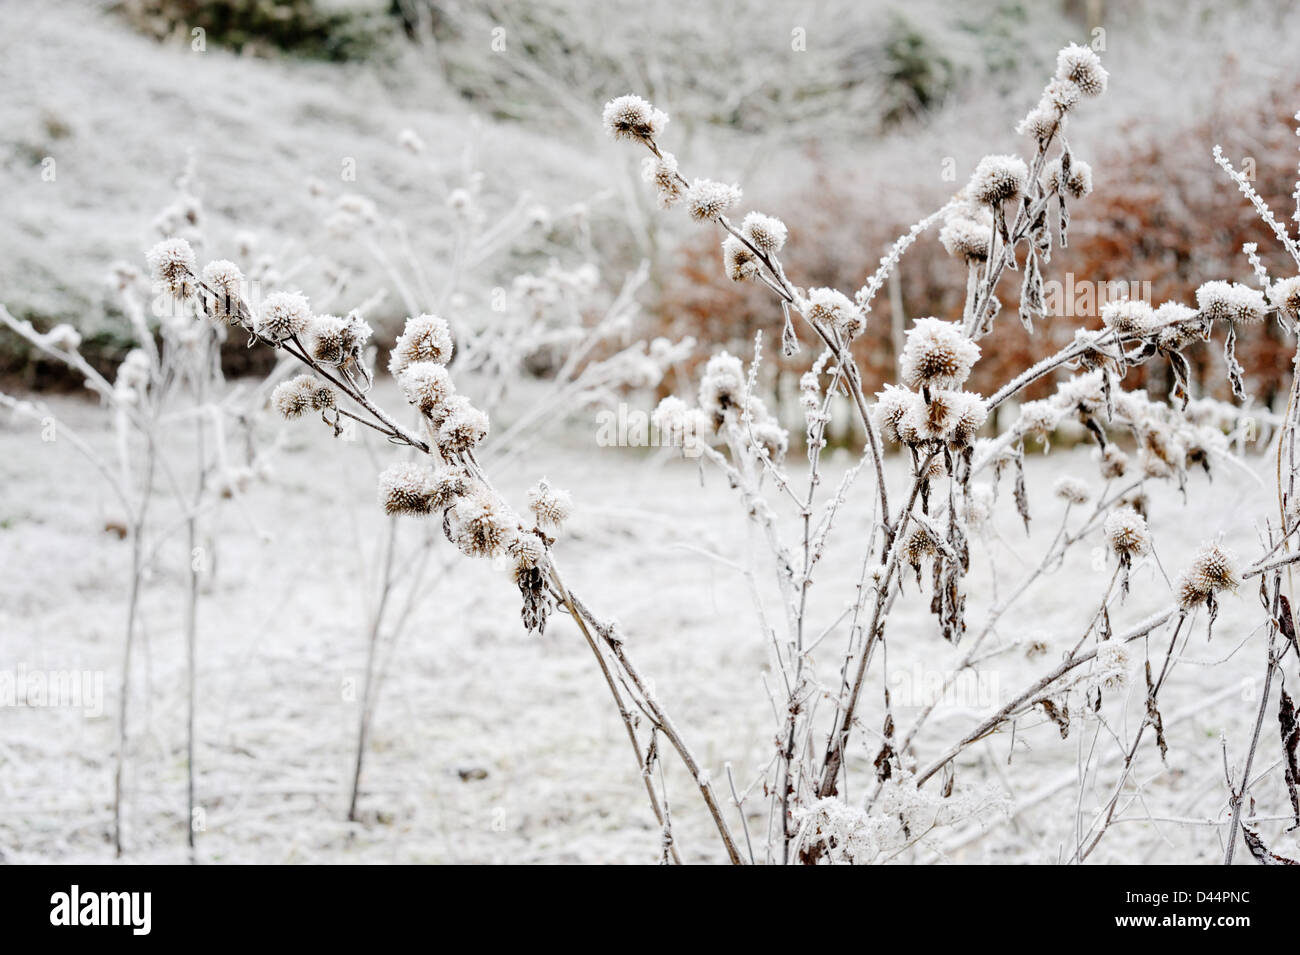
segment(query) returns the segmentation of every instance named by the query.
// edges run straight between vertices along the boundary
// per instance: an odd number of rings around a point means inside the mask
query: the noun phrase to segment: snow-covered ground
[[[645,862],[657,859],[659,839],[627,742],[587,648],[567,619],[557,614],[543,637],[525,635],[516,592],[504,571],[458,557],[433,525],[402,519],[396,566],[410,568],[425,531],[437,535],[426,571],[398,576],[398,595],[415,595],[409,621],[381,659],[385,680],[365,770],[360,822],[346,821],[367,636],[385,520],[373,501],[376,468],[393,454],[383,446],[337,445],[317,426],[285,429],[272,473],[209,518],[206,542],[215,557],[200,603],[197,689],[198,857],[212,862]],[[760,630],[741,567],[755,542],[725,482],[694,464],[632,449],[599,447],[584,418],[495,477],[512,500],[541,475],[573,492],[577,514],[557,549],[571,587],[621,622],[633,654],[717,781],[729,762],[744,787],[772,757],[776,724],[762,685],[771,645]],[[98,708],[17,707],[0,710],[0,848],[6,861],[110,861],[114,752],[130,544],[104,528],[121,518],[103,484],[67,441],[42,442],[38,424],[6,420],[0,433],[5,488],[0,523],[0,670],[89,670],[103,680]],[[1218,859],[1226,805],[1219,737],[1237,762],[1247,745],[1264,669],[1257,601],[1249,586],[1226,600],[1208,644],[1203,616],[1160,701],[1170,748],[1166,766],[1148,736],[1115,822],[1092,862],[1207,862]],[[1075,717],[1067,740],[1037,711],[968,750],[958,762],[957,786],[983,788],[1011,810],[976,825],[941,828],[901,861],[1052,861],[1073,851],[1077,809],[1085,825],[1109,796],[1143,707],[1142,671],[1134,669],[1124,690],[1107,691],[1103,724]],[[133,676],[132,730],[125,788],[125,861],[184,860],[185,773],[184,554],[173,539],[155,556],[144,599],[144,632]],[[983,684],[961,683],[917,739],[914,760],[926,764],[1074,643],[1112,573],[1085,542],[1005,615],[990,643]],[[1173,577],[1201,540],[1219,535],[1244,555],[1255,553],[1255,502],[1267,500],[1252,475],[1220,468],[1213,482],[1193,476],[1184,506],[1174,494],[1152,499],[1157,558],[1135,571],[1131,596],[1111,620],[1118,633],[1168,601],[1159,565]],[[1064,505],[1048,493],[1056,477],[1070,473],[1102,488],[1086,449],[1030,455],[1033,532],[1027,537],[1004,487],[992,536],[976,546],[968,607],[974,629],[993,599],[993,564],[1002,595],[1032,566],[1058,525]],[[912,581],[888,634],[895,716],[903,729],[959,653],[942,642]],[[870,511],[865,480],[842,517],[816,584],[818,628],[832,622],[851,598]],[[719,860],[715,832],[674,759],[665,758],[678,843],[687,860]],[[51,402],[52,410],[103,450],[111,449],[99,408],[69,397]],[[1260,818],[1286,813],[1279,767],[1270,757],[1257,763]],[[873,703],[852,756],[854,778],[865,791],[880,714]],[[817,661],[820,680],[835,682],[842,626]],[[1283,821],[1260,823],[1278,851],[1295,848]],[[1076,767],[1095,744],[1094,773],[1080,803]],[[746,803],[755,832],[765,824],[766,804],[757,792]],[[1164,631],[1149,649],[1159,662],[1168,636]]]
[[[382,340],[409,315],[434,308],[472,329],[501,321],[494,302],[521,272],[595,264],[610,295],[644,257],[651,290],[683,272],[678,240],[697,224],[659,214],[639,180],[640,153],[604,141],[598,122],[602,100],[636,88],[674,112],[672,142],[686,168],[744,184],[748,199],[790,195],[843,175],[870,213],[910,222],[933,207],[913,178],[945,200],[955,185],[940,168],[969,168],[986,151],[1019,148],[1011,130],[1038,88],[1012,79],[1049,68],[1058,33],[1079,31],[1055,18],[1008,26],[1004,42],[1033,38],[1035,54],[935,103],[930,121],[876,138],[855,111],[872,89],[822,111],[751,92],[747,79],[792,30],[781,18],[750,17],[723,64],[662,33],[663,57],[649,55],[638,21],[608,25],[617,72],[571,89],[560,76],[528,103],[468,99],[414,51],[384,65],[255,58],[146,39],[94,6],[65,2],[6,6],[0,48],[0,191],[7,199],[0,237],[0,303],[43,329],[68,320],[106,357],[126,349],[127,325],[103,277],[117,260],[140,265],[188,163],[203,207],[199,258],[268,256],[276,289],[303,288],[322,309],[365,309]],[[399,453],[381,441],[334,442],[318,422],[274,423],[258,410],[250,438],[271,464],[242,494],[203,514],[198,554],[189,552],[162,468],[130,683],[123,861],[186,861],[186,597],[191,561],[200,561],[195,739],[197,858],[203,862],[654,862],[662,843],[623,729],[589,650],[569,619],[557,612],[543,636],[526,635],[509,570],[459,556],[434,521],[386,520],[375,501],[376,474]],[[538,477],[572,492],[576,512],[554,550],[567,582],[597,613],[619,619],[629,650],[722,794],[730,771],[745,800],[726,809],[760,844],[770,816],[761,781],[778,747],[771,621],[780,619],[763,541],[719,472],[661,451],[607,446],[591,409],[538,434],[526,452],[489,468],[494,482],[518,506]],[[40,421],[0,414],[0,704],[8,681],[84,671],[90,696],[79,706],[0,706],[0,862],[113,862],[113,793],[131,549],[120,505],[69,439]],[[958,755],[954,803],[975,809],[887,862],[1051,862],[1067,860],[1118,787],[1125,753],[1145,714],[1144,658],[1163,660],[1169,628],[1141,642],[1095,713],[1083,705],[1088,671],[1071,697],[1068,737],[1038,707]],[[1223,766],[1239,767],[1249,746],[1265,672],[1263,614],[1250,584],[1225,597],[1211,639],[1201,611],[1159,701],[1169,753],[1145,735],[1108,832],[1089,862],[1219,862],[1229,805]],[[1203,30],[1172,4],[1138,31],[1119,21],[1106,38],[1115,94],[1072,127],[1072,144],[1101,156],[1290,87],[1284,47],[1250,38],[1284,36],[1296,14],[1248,5]],[[1076,645],[1116,569],[1094,533],[1012,604],[902,757],[906,768],[926,767]],[[1244,461],[1149,495],[1155,552],[1141,562],[1109,622],[1119,634],[1170,602],[1169,584],[1203,541],[1221,539],[1247,561],[1260,555],[1259,526],[1273,511],[1272,459],[1253,448]],[[931,581],[907,574],[859,713],[843,796],[855,807],[871,796],[887,688],[899,733],[906,733],[972,644],[945,644],[929,611]],[[1034,448],[1026,462],[1032,523],[1026,534],[1004,475],[992,526],[974,541],[966,594],[970,635],[1032,573],[1061,525],[1081,522],[1051,490],[1066,475],[1104,490],[1087,447]],[[822,689],[814,724],[824,734],[873,517],[871,481],[863,473],[840,514],[812,586],[813,677]],[[1268,702],[1249,815],[1274,851],[1297,855],[1277,747],[1276,699]],[[396,569],[379,634],[380,698],[366,753],[358,820],[347,817],[372,617],[392,528]],[[721,861],[717,835],[686,773],[670,752],[662,759],[677,845],[685,861]],[[833,91],[836,71],[867,72],[848,42],[812,28],[799,75]],[[21,396],[40,401],[110,460],[116,453],[105,410],[79,397]],[[533,224],[461,262],[456,191],[466,187],[487,232],[504,217]],[[492,423],[499,437],[543,386],[527,380]],[[326,227],[342,204],[378,210],[370,226]],[[486,50],[475,64],[488,91],[514,62]],[[856,461],[843,448],[829,454],[822,500]],[[818,242],[859,231],[858,212],[839,210]],[[630,341],[673,324],[671,305],[627,330]],[[192,451],[172,430],[161,455],[182,470]],[[875,7],[841,2],[818,14],[876,17]],[[886,465],[896,501],[908,462],[896,455]],[[990,60],[971,36],[955,67]],[[565,7],[599,41],[607,21]],[[385,407],[404,407],[387,377],[377,386]],[[734,95],[773,113],[731,115]],[[1257,56],[1222,57],[1225,35]],[[1074,230],[1119,228],[1079,214]],[[697,358],[737,343],[699,340]],[[793,541],[800,531],[788,508],[779,519]],[[1179,63],[1204,65],[1193,84]],[[408,130],[427,148],[402,148]]]

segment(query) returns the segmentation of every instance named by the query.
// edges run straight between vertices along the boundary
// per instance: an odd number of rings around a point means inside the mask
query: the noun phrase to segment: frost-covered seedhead
[[[876,393],[877,401],[873,414],[875,422],[885,440],[896,442],[901,441],[897,426],[914,402],[919,400],[919,396],[908,389],[886,383],[883,391]]]
[[[111,265],[105,280],[110,287],[120,292],[128,289],[135,285],[141,278],[141,273],[132,263],[117,261]]]
[[[967,187],[970,195],[978,202],[991,205],[997,205],[1017,198],[1023,194],[1028,180],[1028,169],[1023,159],[1013,155],[987,155],[979,161]]]
[[[257,334],[271,341],[279,342],[300,334],[306,330],[312,318],[312,313],[308,299],[300,293],[276,292],[266,297],[261,312],[254,323]]]
[[[734,281],[741,281],[756,274],[759,268],[759,262],[757,257],[750,248],[734,236],[728,236],[722,243],[724,270],[727,276]]]
[[[817,800],[809,807],[797,810],[797,818],[807,833],[808,840],[823,847],[828,861],[863,864],[893,858],[904,849],[941,827],[950,827],[1009,812],[1010,801],[990,787],[946,788],[917,786],[915,779],[904,773],[895,772],[877,788],[869,813],[840,797]]]
[[[980,347],[963,334],[958,324],[928,317],[916,319],[907,333],[907,338],[901,359],[901,371],[904,382],[913,388],[928,387],[947,388],[960,386],[968,377],[980,354]]]
[[[432,416],[454,394],[455,388],[445,367],[433,361],[418,361],[406,366],[398,376],[398,382],[408,402],[414,405],[426,416]]]
[[[970,446],[987,419],[988,413],[987,405],[980,394],[970,392],[942,392],[950,406],[948,427],[944,438],[952,450],[960,450]]]
[[[725,351],[711,357],[706,366],[700,383],[699,403],[702,410],[714,418],[715,422],[721,422],[729,410],[743,407],[745,388],[745,372],[740,360]]]
[[[992,517],[995,500],[994,488],[985,483],[971,485],[966,497],[963,515],[968,526],[974,528],[984,527]]]
[[[551,486],[544,478],[528,492],[529,508],[536,520],[538,528],[547,531],[559,532],[572,512],[572,500],[568,492]]]
[[[1196,297],[1201,313],[1212,319],[1220,319],[1236,323],[1255,324],[1263,321],[1267,314],[1267,305],[1263,292],[1241,284],[1222,281],[1210,281],[1197,288]]]
[[[1135,428],[1139,443],[1139,462],[1146,477],[1169,478],[1181,473],[1185,468],[1187,456],[1187,446],[1181,435],[1167,422],[1153,418],[1148,418],[1139,422]]]
[[[399,145],[413,155],[419,155],[425,152],[426,147],[424,142],[417,132],[409,128],[405,128],[399,131],[398,138]]]
[[[669,121],[669,116],[639,96],[629,94],[612,99],[605,104],[602,117],[605,130],[615,140],[625,139],[650,144],[658,138]]]
[[[1084,418],[1098,413],[1106,403],[1105,380],[1101,371],[1092,371],[1087,373],[1075,375],[1059,384],[1056,394],[1050,400],[1065,413],[1075,413]]]
[[[1107,640],[1098,645],[1096,652],[1093,669],[1089,676],[1089,686],[1108,689],[1119,689],[1126,685],[1132,664],[1132,656],[1125,644],[1115,640]]]
[[[197,267],[195,254],[189,242],[182,238],[168,238],[154,245],[147,254],[146,259],[155,280],[161,283],[173,297],[183,300],[191,298],[198,291],[194,279]]]
[[[823,846],[829,860],[834,863],[859,864],[870,862],[880,850],[877,834],[878,822],[863,809],[837,797],[820,798],[809,807],[796,810],[796,818],[807,827],[810,842]]]
[[[1235,591],[1240,583],[1237,570],[1237,559],[1234,553],[1217,543],[1203,545],[1191,564],[1178,579],[1177,592],[1180,604],[1185,610],[1210,601],[1214,595],[1223,590]]]
[[[661,400],[651,416],[651,422],[660,435],[663,443],[678,447],[683,447],[687,437],[687,424],[689,420],[691,408],[680,398],[674,395],[670,395]]]
[[[307,338],[310,353],[314,359],[322,363],[336,365],[343,363],[350,355],[346,347],[346,341],[348,324],[346,319],[333,315],[318,315],[313,317],[308,327]]]
[[[513,575],[522,599],[521,615],[526,631],[543,633],[553,604],[548,593],[544,567],[546,556],[546,546],[541,536],[536,532],[517,534],[507,546],[507,553],[513,561]]]
[[[504,553],[518,534],[518,519],[503,506],[482,486],[476,485],[456,501],[452,511],[454,519],[451,523],[453,539],[458,548],[469,557],[492,557]]]
[[[1103,448],[1094,449],[1093,458],[1098,462],[1100,475],[1106,480],[1113,480],[1122,477],[1126,471],[1129,463],[1129,457],[1125,452],[1112,442]]]
[[[423,516],[435,511],[436,489],[434,474],[425,466],[412,462],[402,462],[391,465],[380,474],[378,485],[378,499],[387,514]]]
[[[459,498],[468,492],[473,482],[471,476],[463,470],[455,467],[441,466],[434,471],[432,482],[432,506],[439,510],[452,506]]]
[[[948,220],[939,232],[939,240],[949,255],[962,259],[969,264],[983,263],[988,257],[992,232],[992,222],[958,215]]]
[[[1196,309],[1172,301],[1163,303],[1154,312],[1154,322],[1160,330],[1157,340],[1159,347],[1168,351],[1177,351],[1204,337],[1199,314]]]
[[[1082,91],[1077,83],[1070,79],[1056,77],[1048,83],[1043,92],[1042,104],[1051,108],[1062,115],[1072,109],[1079,101],[1082,95]]]
[[[1041,399],[1027,402],[1021,405],[1019,415],[1013,426],[1014,433],[1021,437],[1032,436],[1048,439],[1060,424],[1062,412],[1058,406],[1048,399]]]
[[[475,211],[474,194],[466,188],[455,188],[450,191],[446,199],[446,205],[462,219],[468,220],[472,218]]]
[[[242,466],[229,466],[220,468],[217,472],[214,479],[214,489],[218,496],[224,499],[232,499],[246,493],[256,474],[253,468]]]
[[[757,212],[750,212],[744,218],[741,228],[742,233],[756,248],[765,253],[775,253],[782,249],[788,237],[787,227],[780,219]]]
[[[909,526],[900,544],[900,554],[905,561],[914,567],[919,567],[926,558],[934,556],[938,551],[934,537],[928,529],[914,520]]]
[[[303,374],[282,383],[275,388],[271,397],[271,405],[281,416],[287,419],[299,418],[309,410],[323,411],[335,407],[336,397],[333,389],[310,374]]]
[[[1027,136],[1040,144],[1047,142],[1053,136],[1064,121],[1059,112],[1050,106],[1040,104],[1030,111],[1017,125],[1016,130],[1018,134]]]
[[[1072,43],[1058,52],[1056,78],[1072,81],[1084,95],[1095,97],[1104,93],[1107,87],[1109,75],[1107,70],[1102,66],[1099,56],[1089,48]]]
[[[980,396],[951,390],[936,390],[931,391],[928,402],[920,395],[913,395],[896,426],[900,441],[909,446],[915,446],[926,442],[943,441],[955,449],[967,446],[987,415]]]
[[[365,224],[372,224],[378,220],[378,210],[374,201],[367,197],[356,193],[344,193],[337,197],[335,204],[337,210]]]
[[[1228,448],[1227,438],[1218,427],[1201,425],[1183,429],[1183,437],[1186,454],[1185,467],[1200,465],[1209,473],[1212,460],[1225,454]]]
[[[202,273],[202,280],[215,294],[215,300],[208,304],[209,314],[213,319],[235,324],[239,323],[241,312],[240,305],[242,293],[243,275],[238,266],[229,260],[215,260],[205,266]]]
[[[789,438],[788,432],[773,418],[769,417],[765,419],[754,422],[749,430],[752,435],[753,442],[766,456],[769,460],[778,461],[788,452]]]
[[[1105,303],[1101,309],[1101,319],[1106,326],[1122,334],[1143,334],[1151,330],[1156,325],[1153,308],[1146,302],[1136,299],[1122,299]]]
[[[437,435],[437,444],[442,453],[449,456],[473,450],[489,434],[489,419],[486,413],[476,408],[462,395],[454,395],[449,398],[444,407],[446,412],[439,425]]]
[[[761,398],[751,394],[746,399],[744,418],[745,423],[741,430],[743,439],[755,449],[759,455],[771,460],[778,460],[783,457],[788,449],[789,441],[788,433],[768,410]]]
[[[865,328],[865,316],[860,308],[846,296],[835,289],[822,287],[809,290],[804,314],[809,321],[835,329],[846,343],[860,335]]]
[[[899,442],[909,447],[916,447],[942,433],[946,423],[948,405],[941,401],[932,408],[918,393],[908,392],[907,402],[895,425],[895,431]]]
[[[664,152],[657,156],[646,157],[642,165],[642,176],[645,181],[655,186],[657,201],[661,208],[668,208],[680,201],[684,194],[684,186],[678,170],[677,158],[671,152]]]
[[[546,547],[541,538],[534,533],[520,534],[508,546],[509,557],[513,558],[518,568],[537,568],[545,558],[546,552]]]
[[[739,187],[707,179],[697,179],[686,193],[685,199],[690,216],[699,221],[712,221],[723,215],[740,202],[743,196],[742,191]]]
[[[1090,194],[1093,188],[1092,170],[1089,163],[1076,159],[1072,161],[1068,175],[1063,177],[1063,164],[1061,158],[1053,159],[1045,168],[1043,175],[1043,183],[1049,191],[1055,191],[1075,199],[1080,199]]]
[[[1108,545],[1114,553],[1127,562],[1149,551],[1151,542],[1150,533],[1145,519],[1132,507],[1120,507],[1109,515],[1103,526],[1103,532]]]
[[[114,383],[115,395],[129,403],[133,403],[135,397],[144,394],[149,386],[152,375],[152,365],[148,356],[142,349],[136,348],[129,351],[118,367]]]
[[[1086,483],[1078,479],[1066,476],[1058,480],[1054,487],[1054,495],[1069,504],[1077,506],[1086,504],[1091,498],[1091,493]]]
[[[335,362],[340,364],[348,360],[359,361],[362,352],[374,331],[357,310],[353,310],[342,321],[336,337],[337,353],[342,357]]]
[[[454,347],[448,323],[438,315],[422,314],[407,320],[403,333],[398,338],[391,353],[389,365],[390,374],[397,376],[407,367],[418,362],[433,362],[440,365],[447,365],[453,354]]]
[[[1268,293],[1269,301],[1276,307],[1284,309],[1294,317],[1300,316],[1300,276],[1295,276],[1277,281],[1270,286]]]

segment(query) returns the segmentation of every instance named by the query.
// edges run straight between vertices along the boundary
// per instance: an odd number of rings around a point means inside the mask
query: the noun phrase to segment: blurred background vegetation
[[[82,330],[97,361],[117,361],[129,342],[104,277],[116,260],[139,263],[187,163],[196,170],[208,257],[226,257],[251,234],[286,288],[340,287],[346,308],[371,301],[371,321],[391,336],[405,313],[385,273],[367,248],[399,248],[435,273],[454,255],[452,192],[469,188],[486,223],[525,203],[539,227],[460,280],[450,320],[491,321],[491,294],[522,272],[592,260],[613,289],[644,259],[651,269],[643,297],[647,333],[691,334],[707,346],[749,352],[756,329],[778,334],[780,310],[761,289],[734,285],[722,276],[716,233],[657,210],[638,180],[639,156],[602,141],[599,106],[611,96],[636,90],[673,115],[666,139],[688,174],[743,182],[747,206],[783,217],[791,227],[787,265],[798,283],[858,289],[894,237],[951,196],[983,153],[1022,149],[1013,126],[1034,102],[1060,45],[1099,41],[1113,81],[1105,98],[1084,104],[1070,136],[1074,153],[1094,164],[1096,192],[1075,207],[1069,249],[1053,257],[1048,279],[1149,283],[1151,299],[1191,301],[1194,288],[1208,278],[1250,279],[1240,244],[1257,240],[1270,267],[1282,267],[1259,221],[1209,159],[1216,142],[1238,163],[1250,159],[1260,191],[1284,217],[1293,210],[1300,80],[1282,36],[1300,36],[1300,19],[1290,6],[1259,2],[834,0],[797,4],[750,0],[692,3],[465,0],[126,0],[56,3],[5,6],[0,71],[9,94],[0,108],[0,186],[14,198],[0,243],[0,301],[41,328],[66,320]],[[892,375],[899,329],[914,316],[959,314],[965,274],[929,233],[909,254],[857,348],[872,383]],[[1096,318],[1057,316],[1033,339],[1020,328],[1012,297],[975,389],[1027,363]],[[1275,328],[1250,329],[1239,351],[1259,394],[1271,396],[1288,365]],[[76,385],[9,339],[0,339],[0,373],[30,387]],[[377,220],[351,231],[326,228],[333,202],[357,194],[376,204]],[[770,366],[789,377],[813,359],[808,349]],[[1205,382],[1221,382],[1213,353],[1192,356]],[[404,129],[426,145],[418,152],[398,145]],[[1148,388],[1167,389],[1161,368],[1151,368]],[[58,177],[41,177],[50,157]]]

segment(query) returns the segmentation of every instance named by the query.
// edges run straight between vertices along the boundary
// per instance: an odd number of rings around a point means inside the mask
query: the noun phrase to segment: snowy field
[[[384,652],[386,675],[365,772],[359,822],[346,822],[371,600],[385,519],[372,502],[377,446],[338,449],[317,430],[286,429],[269,474],[219,511],[214,572],[199,605],[196,758],[201,862],[649,862],[660,842],[623,734],[586,646],[562,615],[541,637],[524,634],[508,575],[458,557],[439,533],[406,627]],[[593,428],[578,422],[504,483],[514,497],[540,473],[573,492],[577,513],[559,551],[569,577],[622,622],[632,647],[716,780],[729,762],[741,787],[770,760],[775,723],[762,686],[770,658],[740,568],[753,544],[738,501],[714,473],[640,450],[596,447]],[[27,667],[89,670],[103,677],[102,713],[65,708],[6,709],[0,843],[6,862],[111,861],[111,797],[128,545],[104,527],[117,519],[111,497],[70,446],[41,440],[38,425],[5,423],[0,456],[6,463],[0,613],[8,660]],[[1237,752],[1248,738],[1262,680],[1252,591],[1226,598],[1209,643],[1201,621],[1161,700],[1169,748],[1166,767],[1148,740],[1098,862],[1217,862],[1226,814],[1219,736]],[[959,762],[958,781],[986,786],[1005,805],[982,823],[943,827],[895,862],[1052,862],[1074,850],[1075,812],[1092,813],[1108,795],[1123,757],[1120,741],[1076,720],[1067,741],[1037,711],[968,751]],[[183,555],[170,545],[158,554],[148,581],[124,803],[127,861],[185,861]],[[1076,640],[1083,608],[1096,602],[1114,567],[1095,568],[1091,546],[1082,546],[1006,613],[988,647],[995,660],[977,685],[959,682],[915,744],[920,763],[974,725]],[[1221,469],[1214,480],[1192,476],[1185,504],[1164,497],[1151,515],[1158,558],[1171,575],[1201,540],[1223,533],[1231,546],[1249,551],[1257,476]],[[1020,579],[1058,526],[1065,504],[1047,494],[1034,499],[1028,540],[1004,485],[988,541],[975,544],[970,590],[972,629],[993,600],[993,566],[1003,593]],[[911,586],[889,643],[897,717],[905,726],[955,660]],[[680,846],[687,860],[717,861],[716,835],[675,767],[667,764]],[[859,498],[833,538],[818,584],[838,594],[851,587],[869,514]],[[1120,632],[1167,601],[1155,561],[1135,570],[1132,593],[1112,622]],[[1029,456],[1030,486],[1049,489],[1057,476],[1095,471],[1086,449]],[[1141,674],[1135,670],[1103,712],[1123,739],[1143,712]],[[1261,818],[1286,813],[1279,765],[1272,763],[1258,788]],[[50,404],[71,426],[94,424],[97,409],[73,398]],[[398,532],[399,566],[433,526],[407,518]],[[1078,804],[1080,747],[1095,747],[1099,773]],[[860,742],[852,756],[859,779],[867,776],[874,750]],[[832,605],[813,616],[820,627],[841,613]],[[1295,833],[1277,839],[1276,850],[1294,849]],[[829,645],[822,679],[836,676]],[[763,826],[760,797],[749,824]]]

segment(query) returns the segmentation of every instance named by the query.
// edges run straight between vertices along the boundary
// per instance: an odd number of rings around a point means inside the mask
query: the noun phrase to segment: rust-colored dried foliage
[[[1156,305],[1170,299],[1195,307],[1195,289],[1207,279],[1226,278],[1256,284],[1241,245],[1255,241],[1274,280],[1295,272],[1270,232],[1210,156],[1217,142],[1237,168],[1253,167],[1254,184],[1279,219],[1290,220],[1297,159],[1294,111],[1299,85],[1271,92],[1251,109],[1228,109],[1171,134],[1135,124],[1112,130],[1106,146],[1091,155],[1078,143],[1076,156],[1093,164],[1095,192],[1073,203],[1068,248],[1055,250],[1044,277],[1066,291],[1071,273],[1078,307],[1089,304],[1077,296],[1084,283],[1119,281]],[[860,288],[887,246],[912,224],[898,215],[881,215],[882,197],[871,183],[837,186],[840,177],[822,174],[797,194],[756,199],[756,207],[786,219],[791,236],[782,256],[791,277],[810,286],[829,285],[850,293]],[[734,283],[723,275],[716,231],[702,230],[683,246],[656,309],[667,330],[748,352],[757,328],[765,329],[769,344],[779,342],[781,311],[774,297],[761,285]],[[1008,273],[1001,287],[1003,312],[992,335],[980,342],[984,356],[966,387],[986,394],[1071,339],[1077,327],[1100,327],[1095,303],[1082,314],[1053,314],[1030,336],[1017,320],[1019,274]],[[965,288],[965,266],[947,256],[937,239],[937,227],[923,236],[904,258],[898,274],[904,316],[960,317]],[[1270,403],[1285,383],[1289,358],[1276,324],[1242,329],[1237,351],[1253,392]],[[854,345],[867,385],[874,390],[897,377],[888,286],[876,298],[867,331]],[[1230,398],[1219,351],[1214,345],[1196,344],[1187,350],[1197,392]],[[1165,396],[1174,383],[1166,362],[1128,371],[1134,385]],[[772,348],[766,359],[787,372],[803,371],[816,355],[811,347],[789,360]],[[937,208],[951,194],[932,187],[917,190],[915,209]],[[1024,399],[1044,397],[1055,387],[1048,378],[1025,390]]]

